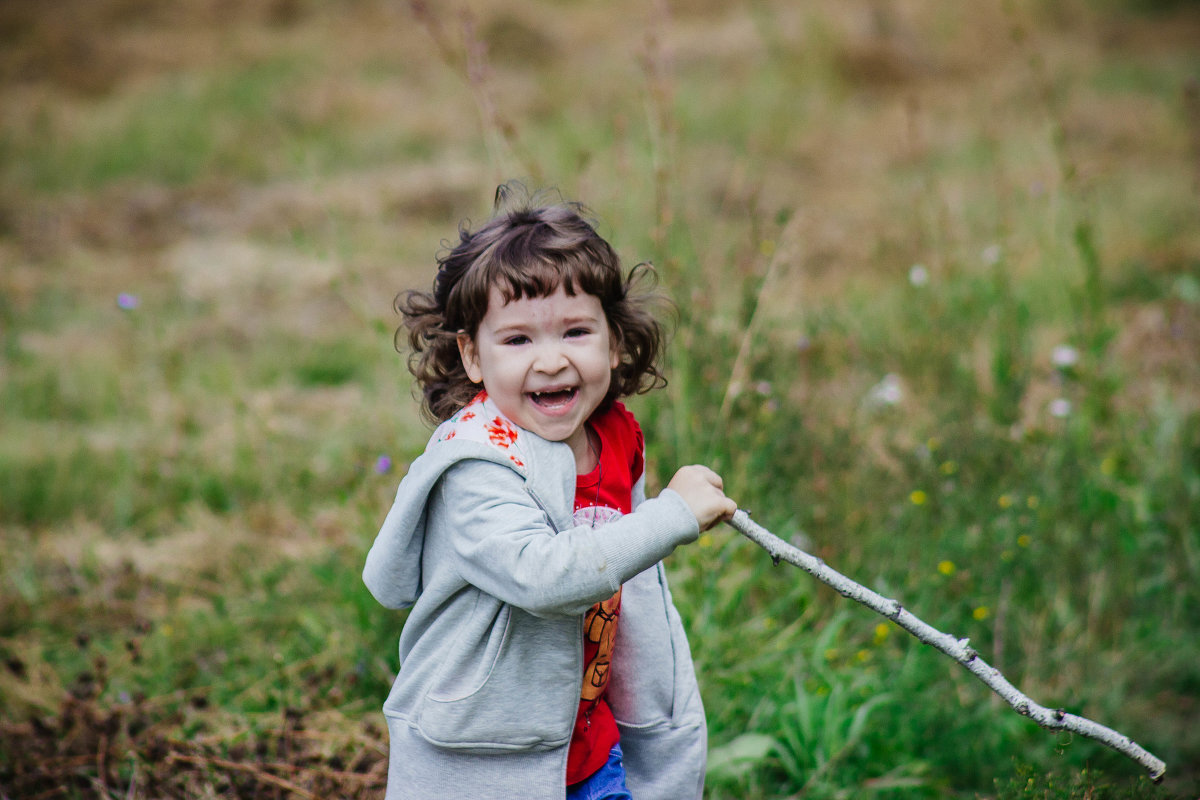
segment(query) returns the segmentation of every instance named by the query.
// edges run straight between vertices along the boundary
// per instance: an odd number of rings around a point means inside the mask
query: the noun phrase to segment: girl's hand
[[[680,468],[666,487],[676,492],[684,499],[695,517],[702,531],[707,530],[721,521],[731,518],[737,508],[736,503],[723,494],[723,482],[720,476],[708,467],[700,465],[691,465]]]

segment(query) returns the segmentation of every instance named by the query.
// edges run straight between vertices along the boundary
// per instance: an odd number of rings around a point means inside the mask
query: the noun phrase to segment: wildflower
[[[1116,473],[1117,467],[1117,460],[1112,456],[1107,456],[1102,461],[1100,467],[1102,473],[1106,476],[1112,477]]]
[[[945,576],[951,576],[956,570],[956,566],[951,560],[943,560],[938,563],[937,568],[938,572]]]
[[[116,302],[119,309],[126,311],[130,311],[136,309],[140,303],[139,296],[125,292],[118,294]]]
[[[926,286],[929,280],[929,273],[925,266],[921,264],[915,264],[910,268],[908,276],[911,285],[918,288]]]
[[[702,548],[710,548],[713,544],[713,538],[711,534],[706,532],[699,537],[697,544]]]
[[[927,440],[926,444],[926,448],[932,453],[940,448],[942,444],[941,440],[937,437],[932,437]]]
[[[903,398],[903,389],[900,379],[897,375],[889,373],[877,384],[869,390],[867,398],[868,402],[873,405],[894,406],[900,403]]]
[[[755,391],[761,396],[765,397],[770,396],[772,389],[772,384],[768,381],[759,381],[755,386]]]
[[[998,506],[1003,509],[1006,509],[1012,506],[1013,500],[1011,496],[1007,494],[1002,494],[997,500]]]
[[[835,648],[827,648],[824,652],[824,656],[825,660],[831,662],[836,660],[839,655],[839,651]]]
[[[1049,408],[1049,413],[1053,416],[1061,419],[1069,416],[1072,410],[1072,406],[1069,400],[1065,398],[1057,398],[1050,403]]]
[[[890,636],[890,626],[886,623],[881,622],[876,625],[874,629],[873,641],[875,645],[881,645]]]
[[[944,475],[950,476],[955,474],[958,469],[957,463],[953,460],[947,460],[940,465],[939,470]]]
[[[973,618],[978,621],[982,621],[988,617],[990,613],[990,609],[986,606],[979,606],[974,609],[972,613]]]
[[[759,248],[761,254],[766,257],[769,257],[773,255],[776,249],[776,244],[774,240],[766,239],[760,243]]]
[[[1031,510],[1035,510],[1040,507],[1040,502],[1039,498],[1035,495],[1031,495],[1027,497],[1026,502],[1027,507]]]
[[[385,474],[390,471],[392,464],[390,457],[386,455],[380,455],[377,459],[375,463],[374,469],[377,474]]]
[[[1051,355],[1051,361],[1054,367],[1063,370],[1076,366],[1079,360],[1079,353],[1075,348],[1068,345],[1059,345],[1054,348]]]
[[[1000,262],[1002,254],[1002,250],[999,244],[992,244],[983,249],[981,256],[986,265],[993,266]]]
[[[159,632],[166,637],[171,637],[173,634],[173,627],[169,624],[162,624],[159,628]]]
[[[864,663],[870,659],[872,654],[869,650],[865,649],[861,649],[856,652],[855,657],[858,662]]]
[[[926,492],[919,490],[914,490],[910,495],[909,500],[915,505],[919,506],[925,504],[928,499]]]
[[[1028,534],[1019,535],[1016,541],[1018,546],[1024,548],[1028,548],[1031,543],[1031,538]]]

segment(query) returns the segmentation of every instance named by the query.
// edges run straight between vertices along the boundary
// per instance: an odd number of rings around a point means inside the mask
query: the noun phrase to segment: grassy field
[[[1200,99],[1200,5],[1139,0],[870,2],[477,0],[471,3],[285,0],[64,0],[53,7],[0,1],[0,797],[380,797],[387,747],[379,707],[394,676],[400,616],[378,607],[360,584],[360,565],[400,478],[427,438],[393,334],[396,292],[430,284],[434,255],[463,218],[485,218],[495,184],[514,176],[588,203],[628,264],[650,259],[678,307],[667,389],[631,402],[648,434],[653,484],[687,461],[711,463],[758,521],[972,646],[1033,699],[1114,726],[1168,762],[1167,781],[1152,787],[1134,763],[1087,739],[1051,734],[1015,714],[953,662],[722,527],[671,557],[668,571],[691,638],[710,724],[709,798],[1194,798],[1200,795]]]

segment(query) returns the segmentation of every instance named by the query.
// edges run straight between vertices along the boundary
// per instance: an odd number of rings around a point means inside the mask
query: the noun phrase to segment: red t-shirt
[[[570,785],[587,779],[606,763],[611,749],[619,740],[619,733],[612,713],[604,697],[608,682],[620,609],[621,590],[615,596],[593,606],[586,615],[584,627],[584,672],[580,703],[569,749],[566,782]],[[632,511],[632,488],[644,471],[643,436],[636,420],[621,403],[614,403],[609,409],[594,416],[588,422],[600,442],[599,463],[591,473],[576,476],[575,524],[597,527]]]

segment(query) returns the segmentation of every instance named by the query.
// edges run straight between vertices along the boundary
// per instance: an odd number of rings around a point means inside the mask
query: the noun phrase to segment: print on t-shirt
[[[621,590],[619,589],[612,597],[594,605],[586,614],[584,623],[585,641],[597,647],[595,653],[585,666],[581,697],[581,701],[590,702],[601,697],[608,682],[611,662],[620,608]],[[619,510],[603,506],[589,506],[574,511],[574,524],[584,526],[599,527],[623,516]]]
[[[602,696],[609,679],[611,661],[620,607],[621,589],[611,598],[595,605],[590,609],[585,618],[585,637],[588,642],[598,646],[594,656],[585,668],[581,697],[582,701],[592,701]]]

